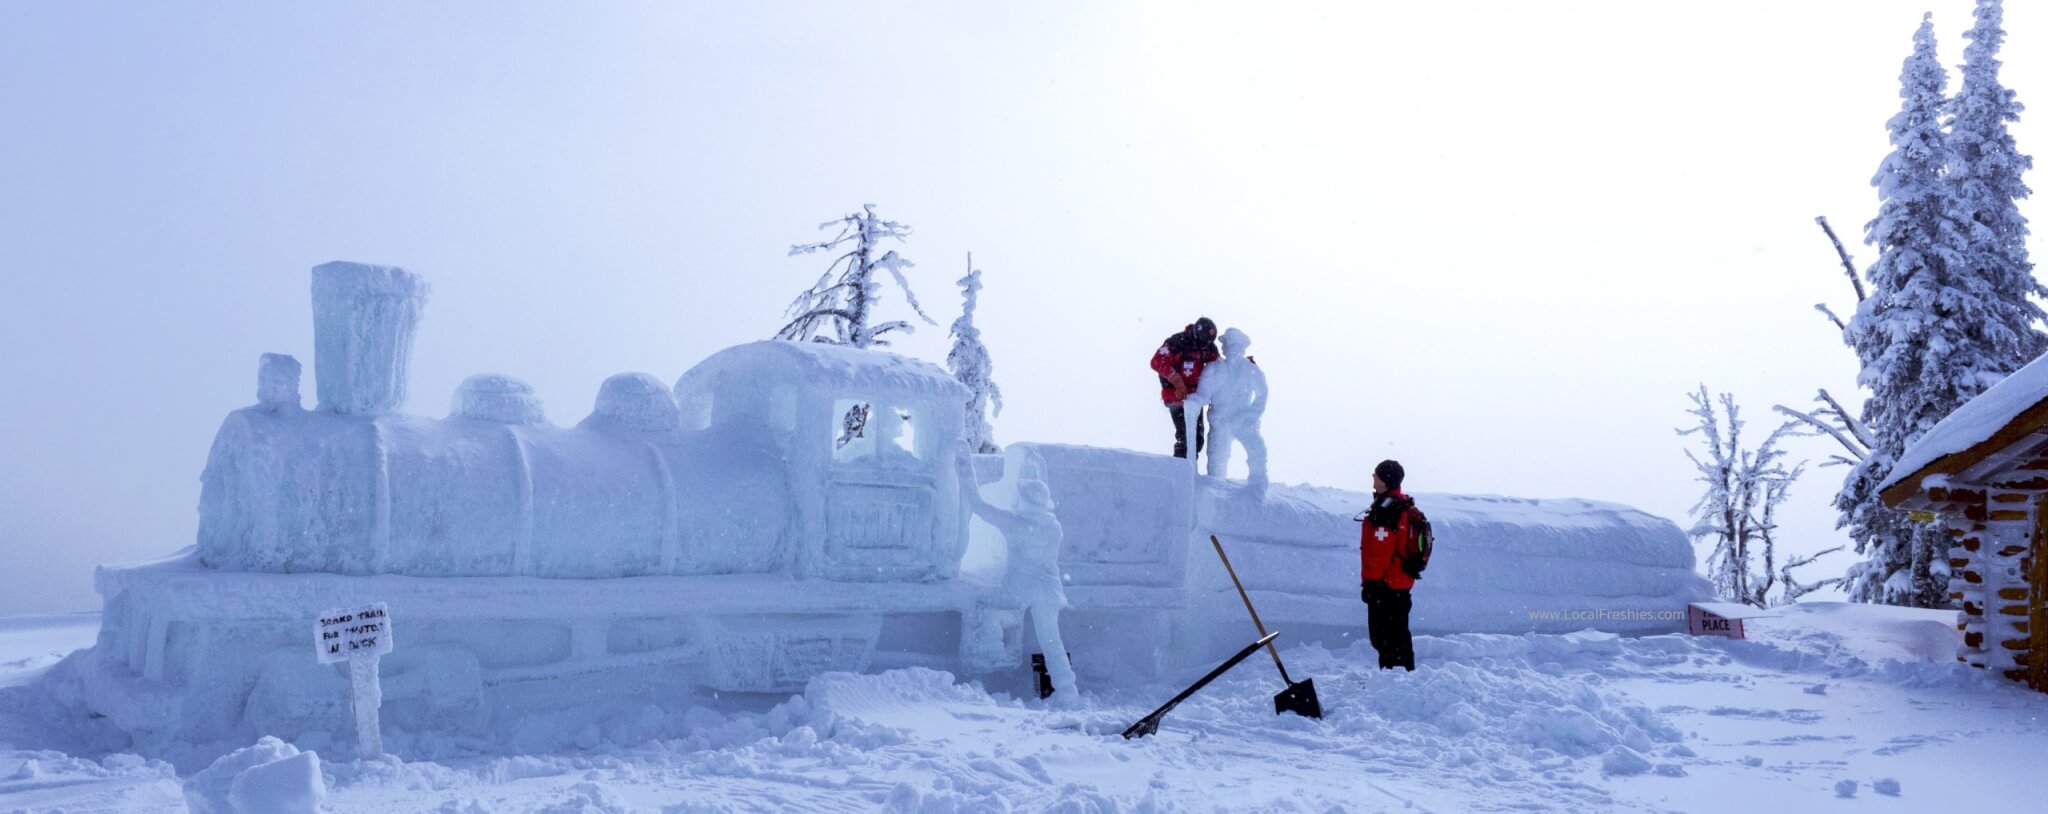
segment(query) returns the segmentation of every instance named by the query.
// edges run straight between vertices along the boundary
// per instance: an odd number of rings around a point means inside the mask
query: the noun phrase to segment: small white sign
[[[315,627],[316,653],[320,663],[335,663],[353,658],[374,657],[390,653],[393,649],[387,605],[381,602],[359,607],[330,610],[322,613]]]

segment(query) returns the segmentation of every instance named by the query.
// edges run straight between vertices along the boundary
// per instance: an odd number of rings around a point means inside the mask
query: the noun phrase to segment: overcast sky
[[[912,284],[935,320],[900,349],[942,361],[968,251],[986,274],[979,318],[1007,399],[998,438],[1168,450],[1171,432],[1145,361],[1162,337],[1203,313],[1247,332],[1274,391],[1265,422],[1275,480],[1367,489],[1374,462],[1401,458],[1413,490],[1616,500],[1684,523],[1697,490],[1676,434],[1697,384],[1737,393],[1760,437],[1774,402],[1805,406],[1818,386],[1851,392],[1855,361],[1812,304],[1849,311],[1854,297],[1813,217],[1829,215],[1862,263],[1875,257],[1860,241],[1910,39],[1923,11],[1935,11],[1943,63],[1959,65],[1971,2],[1608,3],[527,3],[4,4],[0,17],[0,614],[93,608],[92,566],[167,554],[194,541],[199,477],[213,433],[228,411],[253,403],[258,354],[290,352],[312,369],[309,267],[335,259],[402,265],[427,277],[434,291],[416,341],[409,412],[440,416],[463,377],[496,371],[533,383],[559,426],[581,420],[605,376],[642,370],[670,382],[713,350],[772,334],[789,299],[822,272],[821,256],[786,257],[789,244],[823,238],[814,226],[867,203],[914,227]],[[2006,84],[2031,104],[2048,97],[2048,11],[2021,2],[2007,9]],[[1827,505],[1843,471],[1825,468],[1796,488],[1785,535],[1801,551],[1841,542]],[[2015,129],[2023,152],[2048,150],[2024,123]],[[1817,461],[1831,450],[1811,439],[1794,448]],[[908,315],[892,288],[884,312]]]

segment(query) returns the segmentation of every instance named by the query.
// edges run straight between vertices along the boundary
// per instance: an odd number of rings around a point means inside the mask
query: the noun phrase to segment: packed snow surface
[[[422,757],[404,752],[376,761],[323,761],[284,740],[259,739],[213,764],[184,771],[97,744],[93,721],[42,715],[52,705],[35,683],[0,690],[0,812],[302,811],[309,802],[332,814],[381,812],[1064,811],[1808,811],[2032,810],[2034,790],[2020,781],[2045,767],[2038,746],[2048,734],[2048,697],[1952,661],[1951,614],[1821,602],[1750,621],[1747,642],[1668,634],[1634,638],[1605,633],[1423,636],[1415,673],[1377,671],[1364,647],[1293,646],[1280,650],[1292,675],[1314,679],[1327,714],[1321,722],[1271,713],[1279,679],[1267,660],[1246,662],[1167,715],[1157,736],[1127,741],[1117,733],[1174,692],[1191,674],[1050,703],[1027,692],[1028,674],[970,684],[929,668],[821,675],[793,696],[709,699],[673,720],[626,715],[592,727],[581,746],[526,754]],[[44,644],[77,637],[47,618],[0,623],[3,663],[35,658]]]

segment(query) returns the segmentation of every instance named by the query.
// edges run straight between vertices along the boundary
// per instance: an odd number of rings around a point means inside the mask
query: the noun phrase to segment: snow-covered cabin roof
[[[1907,447],[1878,491],[1888,505],[1897,506],[1919,493],[1921,481],[1928,476],[1955,474],[1978,464],[2048,426],[2048,357],[2043,355],[1953,411],[1912,446]]]
[[[969,394],[964,386],[936,365],[883,351],[822,343],[781,340],[765,340],[729,347],[711,355],[685,373],[676,386],[679,395],[687,389],[708,388],[725,373],[752,379],[776,379],[803,387],[824,387],[832,390],[876,394],[905,394],[965,402]]]

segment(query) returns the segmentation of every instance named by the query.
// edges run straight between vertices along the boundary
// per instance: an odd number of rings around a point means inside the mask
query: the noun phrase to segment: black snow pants
[[[1413,672],[1415,663],[1409,618],[1412,602],[1410,590],[1391,589],[1385,582],[1373,581],[1362,585],[1361,597],[1367,607],[1369,640],[1378,655],[1380,669],[1389,669],[1399,667]]]
[[[1186,458],[1186,437],[1187,431],[1184,407],[1182,403],[1170,403],[1167,405],[1175,430],[1174,458]],[[1206,425],[1204,420],[1205,408],[1195,416],[1196,432],[1196,450],[1199,455],[1205,446]]]

